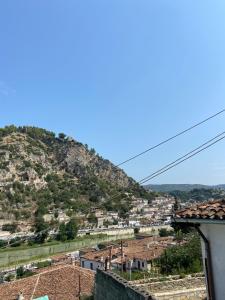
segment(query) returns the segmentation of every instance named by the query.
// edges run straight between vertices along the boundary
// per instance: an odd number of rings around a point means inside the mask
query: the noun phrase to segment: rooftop
[[[25,300],[28,300],[38,298],[44,296],[48,296],[49,300],[79,300],[79,276],[80,278],[80,293],[88,295],[92,294],[92,290],[94,285],[94,274],[92,271],[75,266],[71,265],[60,265],[58,266],[49,267],[40,272],[39,274],[12,282],[4,284],[0,284],[0,299],[9,300],[16,300],[18,296],[21,292]]]
[[[151,260],[161,255],[166,247],[174,243],[173,237],[148,237],[138,240],[127,240],[123,241],[123,252],[125,260],[130,259],[135,259],[133,258],[140,259]],[[81,256],[83,259],[95,261],[104,263],[106,258],[110,256],[110,249],[109,247],[103,250],[97,251],[93,251],[86,253]],[[120,244],[118,244],[113,246],[111,250],[111,254],[113,258],[113,262],[121,262],[121,248]]]
[[[176,221],[183,220],[181,219],[185,219],[212,220],[219,220],[217,221],[225,220],[225,200],[213,200],[215,201],[211,201],[194,205],[190,207],[186,208],[183,209],[177,212],[176,211],[175,217]]]

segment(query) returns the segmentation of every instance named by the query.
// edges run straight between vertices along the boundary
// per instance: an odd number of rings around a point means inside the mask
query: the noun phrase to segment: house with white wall
[[[86,253],[80,257],[80,265],[81,267],[89,269],[95,271],[98,269],[100,269],[104,270],[107,263],[107,269],[108,267],[110,255],[113,258],[115,258],[118,251],[119,253],[120,249],[119,248],[115,249],[111,249],[111,251],[109,247],[109,249],[101,250],[97,251],[93,251]]]
[[[199,204],[184,209],[175,213],[174,221],[183,225],[184,226],[192,226],[196,228],[201,238],[202,252],[204,271],[206,276],[207,294],[207,300],[225,300],[225,200],[217,200]]]

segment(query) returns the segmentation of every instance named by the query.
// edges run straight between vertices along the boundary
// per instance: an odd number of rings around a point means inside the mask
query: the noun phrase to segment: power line
[[[206,146],[198,151],[176,163],[160,172],[153,172],[156,173],[156,174],[152,176],[150,175],[149,174],[149,178],[143,181],[141,179],[142,184],[145,183],[150,180],[162,174],[172,168],[173,168],[178,165],[194,156],[208,148],[220,141],[224,139],[225,137],[225,136],[223,136],[207,146]]]
[[[135,159],[144,154],[166,143],[187,132],[206,122],[215,117],[225,112],[225,109],[224,109],[220,111],[199,122],[184,130],[166,139],[144,151],[138,154],[133,156],[122,162],[116,165],[116,167],[118,167],[130,161]]]
[[[162,171],[168,167],[174,164],[184,158],[191,154],[200,149],[204,146],[208,144],[216,139],[221,136],[225,134],[225,131],[223,131],[223,132],[212,138],[199,146],[191,151],[180,157],[174,161],[166,165],[162,168],[154,172],[148,176],[139,181],[138,183],[142,184],[142,182],[146,180],[156,174]]]

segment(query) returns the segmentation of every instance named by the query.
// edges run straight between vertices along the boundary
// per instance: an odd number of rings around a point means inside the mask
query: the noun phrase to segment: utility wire
[[[173,168],[178,165],[194,156],[208,148],[220,141],[224,139],[225,137],[225,136],[223,136],[207,146],[206,146],[203,148],[185,158],[169,167],[160,172],[154,172],[158,174],[156,174],[152,176],[150,174],[149,178],[141,182],[143,183],[141,184],[145,183],[150,180],[160,175],[161,174],[162,174],[172,168]]]
[[[208,121],[217,116],[225,112],[225,109],[224,109],[220,111],[199,122],[184,130],[166,139],[144,151],[138,154],[133,156],[122,162],[116,165],[116,167],[118,167],[130,161],[135,159],[140,156],[141,156],[146,153],[168,142],[185,133]]]
[[[142,182],[143,182],[154,175],[160,172],[174,164],[184,158],[191,154],[200,149],[204,146],[208,144],[216,139],[221,136],[225,134],[225,131],[223,131],[223,132],[212,138],[199,146],[191,151],[180,157],[174,161],[168,164],[162,168],[154,172],[148,176],[139,181],[138,183],[142,184]]]

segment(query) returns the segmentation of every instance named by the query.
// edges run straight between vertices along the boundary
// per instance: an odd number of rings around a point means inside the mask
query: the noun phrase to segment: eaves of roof
[[[225,220],[223,219],[224,220],[216,219],[210,219],[194,218],[173,218],[174,222],[179,223],[187,223],[191,224],[189,223],[198,224],[216,224],[225,225]]]

